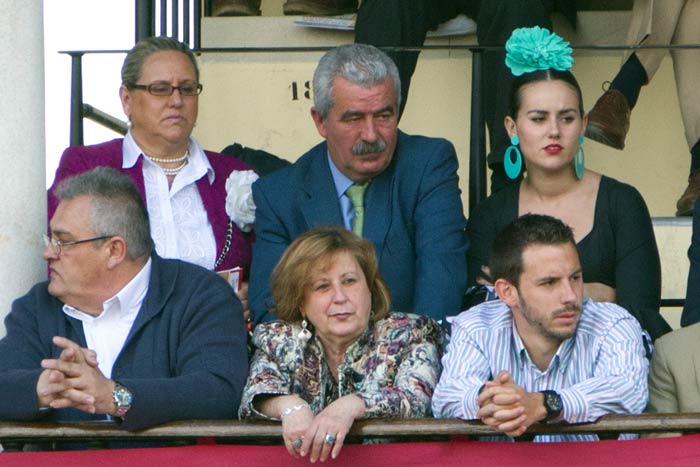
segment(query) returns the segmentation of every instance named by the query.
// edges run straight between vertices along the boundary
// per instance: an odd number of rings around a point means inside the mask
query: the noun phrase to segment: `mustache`
[[[362,155],[381,152],[385,150],[387,145],[384,139],[380,137],[374,142],[369,142],[361,140],[354,144],[352,148],[352,154],[357,156]]]
[[[573,312],[581,313],[581,306],[573,304],[572,305],[568,305],[559,309],[555,311],[554,315],[557,316],[561,314]]]

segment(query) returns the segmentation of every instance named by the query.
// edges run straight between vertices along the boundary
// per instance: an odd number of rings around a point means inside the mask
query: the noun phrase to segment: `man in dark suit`
[[[408,135],[398,131],[397,122],[401,86],[396,67],[387,55],[370,45],[352,44],[333,49],[322,57],[313,77],[314,103],[311,114],[319,133],[326,141],[314,147],[294,164],[259,180],[252,186],[256,209],[256,230],[249,296],[250,307],[256,322],[273,319],[268,277],[287,246],[300,234],[316,226],[327,224],[343,225],[370,240],[374,245],[383,277],[391,290],[393,310],[427,315],[439,320],[459,312],[466,283],[466,247],[465,226],[457,174],[457,160],[454,148],[447,140]],[[354,192],[360,189],[359,200]]]
[[[56,192],[60,202],[51,220],[44,256],[49,265],[50,279],[33,287],[29,293],[15,301],[5,322],[7,334],[0,342],[0,420],[73,420],[114,417],[125,429],[134,430],[177,419],[235,418],[247,372],[247,352],[241,305],[230,286],[213,272],[182,261],[160,259],[153,251],[147,212],[133,181],[111,168],[100,167],[66,180]]]

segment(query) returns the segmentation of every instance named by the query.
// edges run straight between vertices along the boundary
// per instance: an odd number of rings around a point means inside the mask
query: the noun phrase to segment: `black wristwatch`
[[[561,397],[558,393],[552,390],[543,390],[545,391],[540,391],[543,395],[543,404],[546,410],[547,414],[545,418],[542,421],[546,422],[554,419],[558,417],[561,413],[563,407]]]

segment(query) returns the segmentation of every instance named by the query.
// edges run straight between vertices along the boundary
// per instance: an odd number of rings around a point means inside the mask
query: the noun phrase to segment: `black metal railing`
[[[135,0],[135,42],[147,37],[158,35],[165,35],[177,38],[194,49],[199,48],[201,43],[202,0]],[[203,2],[208,6],[208,2]]]
[[[412,47],[382,47],[387,52],[444,50],[453,51],[462,50],[469,51],[472,59],[470,129],[469,178],[469,213],[471,213],[476,205],[486,197],[487,176],[485,127],[483,93],[483,52],[493,50],[499,50],[501,47],[490,47],[474,45],[447,45]],[[126,53],[126,50],[102,50],[86,51],[61,51],[72,58],[70,145],[78,145],[83,143],[83,120],[85,116],[82,97],[82,57],[87,54]],[[324,52],[332,47],[228,47],[226,48],[194,48],[195,54],[220,53],[295,53]],[[587,45],[571,46],[575,51],[617,51],[643,49],[700,49],[700,44],[676,44],[672,45]]]

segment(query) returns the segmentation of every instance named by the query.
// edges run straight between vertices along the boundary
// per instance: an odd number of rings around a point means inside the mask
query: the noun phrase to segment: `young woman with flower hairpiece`
[[[517,217],[527,213],[545,214],[559,218],[572,228],[578,248],[583,271],[585,296],[595,300],[618,303],[634,315],[653,339],[671,330],[659,313],[661,279],[659,257],[650,217],[644,200],[634,187],[584,168],[583,136],[586,125],[581,89],[570,70],[573,61],[568,43],[546,29],[534,27],[515,30],[506,45],[506,63],[516,77],[510,95],[509,113],[504,124],[512,143],[504,155],[504,166],[509,177],[517,178],[524,164],[528,170],[521,182],[507,187],[487,198],[476,208],[469,221],[468,276],[471,282],[489,283],[487,267],[491,242],[501,228]]]

